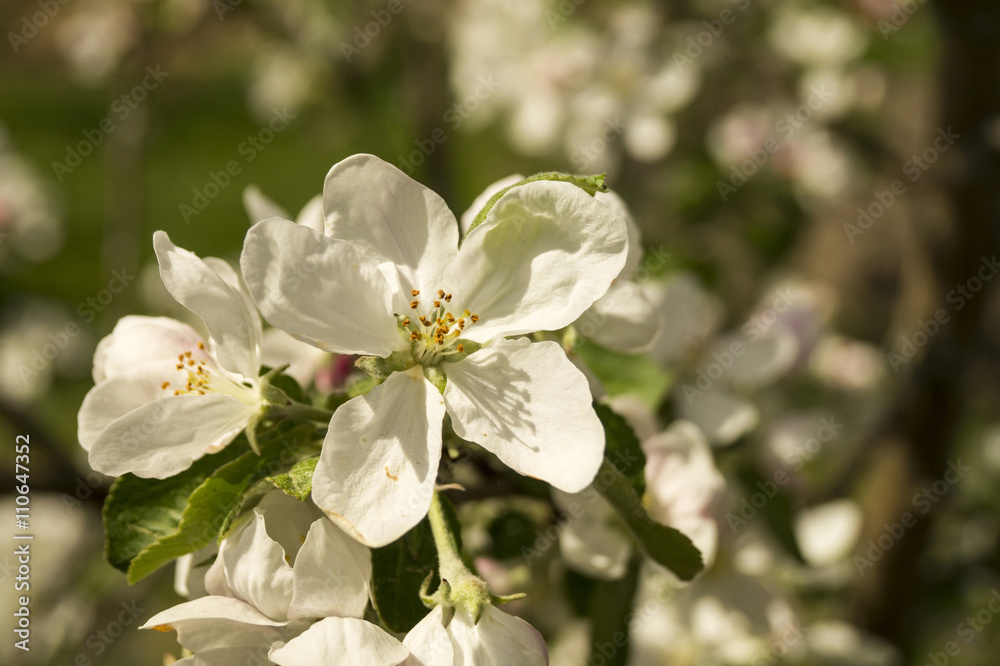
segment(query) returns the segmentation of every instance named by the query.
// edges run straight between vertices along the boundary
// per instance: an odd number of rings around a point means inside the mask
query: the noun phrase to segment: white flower
[[[206,663],[214,663],[232,652],[232,658],[256,655],[258,659],[280,641],[285,641],[301,633],[315,618],[327,618],[330,624],[347,626],[340,631],[353,632],[354,619],[362,616],[368,601],[371,567],[370,552],[322,517],[310,523],[302,519],[310,514],[308,506],[278,492],[272,492],[262,500],[244,525],[237,528],[220,544],[218,557],[205,576],[205,586],[210,595],[185,602],[156,615],[142,627],[164,631],[177,630],[179,644],[194,652]]]
[[[505,666],[512,663],[521,666],[539,666],[548,664],[548,653],[543,639],[537,630],[525,621],[504,612],[489,603],[478,623],[463,605],[454,607],[454,615],[446,622],[443,606],[437,606],[406,635],[403,644],[412,652],[405,666]]]
[[[624,202],[618,195],[612,192],[602,193],[595,194],[595,200],[614,210],[625,220],[629,244],[625,265],[605,294],[595,302],[574,324],[577,331],[586,338],[612,350],[630,353],[646,352],[656,343],[662,324],[661,317],[637,284],[631,281],[639,266],[643,252],[640,230]],[[524,179],[522,175],[516,174],[492,183],[473,203],[460,219],[463,234],[467,233],[478,213],[492,196]]]
[[[229,444],[261,409],[262,401],[259,380],[261,327],[259,317],[236,272],[226,262],[212,257],[203,259],[174,245],[162,230],[153,235],[163,283],[174,298],[201,318],[209,334],[207,342],[187,324],[164,317],[127,316],[120,320],[111,334],[99,343],[94,360],[94,386],[84,399],[78,417],[78,436],[94,470],[114,477],[129,472],[144,478],[166,478],[187,469],[192,462]]]
[[[241,264],[251,294],[268,321],[300,339],[332,352],[380,357],[388,378],[369,393],[346,402],[333,416],[313,480],[313,498],[338,525],[367,545],[382,546],[401,536],[427,513],[440,457],[442,419],[447,409],[457,434],[490,450],[515,471],[542,479],[567,491],[579,491],[594,478],[602,457],[605,434],[593,410],[586,380],[555,343],[504,338],[567,326],[600,297],[623,266],[628,248],[624,220],[570,183],[541,181],[511,189],[458,249],[458,223],[441,198],[372,155],[357,155],[332,167],[324,187],[325,235],[284,220],[270,219],[253,226],[246,237]],[[424,375],[446,382],[443,394]]]

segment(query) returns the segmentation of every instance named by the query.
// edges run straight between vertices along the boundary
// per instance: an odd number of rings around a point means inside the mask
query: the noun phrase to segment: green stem
[[[329,422],[333,415],[332,411],[292,401],[291,404],[283,405],[277,408],[284,414],[292,418],[300,419],[310,421],[324,422],[325,423]]]
[[[453,587],[461,581],[476,577],[465,566],[462,560],[457,541],[448,524],[441,501],[439,493],[434,491],[428,516],[438,553],[439,571],[442,580],[447,580]]]

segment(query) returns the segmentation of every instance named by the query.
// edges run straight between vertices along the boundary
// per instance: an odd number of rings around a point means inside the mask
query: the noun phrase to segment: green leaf
[[[230,460],[205,477],[186,497],[182,492],[174,493],[171,518],[180,518],[169,530],[170,524],[163,521],[152,523],[142,511],[143,507],[157,511],[149,502],[156,496],[148,494],[142,498],[118,496],[115,505],[125,501],[132,501],[135,521],[127,527],[150,537],[139,551],[126,560],[117,552],[118,569],[127,560],[127,579],[130,584],[136,583],[176,558],[199,549],[224,536],[240,513],[257,502],[263,493],[258,484],[267,477],[292,466],[302,456],[302,446],[312,435],[315,429],[311,424],[295,427],[280,426],[260,435],[261,455],[247,451]],[[108,518],[109,510],[106,504],[106,522],[110,536],[113,527]],[[121,525],[121,512],[114,514],[115,525]],[[246,448],[230,445],[226,450],[233,449],[236,454]],[[132,540],[133,549],[139,543]],[[159,483],[173,482],[169,479]]]
[[[351,383],[347,388],[346,392],[348,399],[352,399],[361,395],[367,394],[376,386],[382,383],[385,379],[371,376],[363,376]]]
[[[686,535],[675,529],[653,521],[646,512],[630,481],[605,457],[594,486],[611,504],[622,517],[643,553],[659,564],[669,569],[682,580],[690,580],[703,569],[701,553]]]
[[[533,182],[545,180],[567,182],[576,185],[592,196],[598,192],[607,192],[608,188],[605,184],[605,174],[586,176],[575,175],[559,172],[545,172],[530,176],[518,182],[503,189],[492,196],[487,202],[481,211],[477,214],[466,235],[482,223],[486,218],[489,212],[498,201],[511,189]]]
[[[421,585],[428,575],[437,569],[437,555],[429,520],[425,517],[419,524],[396,541],[384,547],[372,550],[372,600],[379,617],[389,630],[395,633],[407,632],[427,614],[428,610],[423,604],[419,596]],[[430,590],[436,589],[440,579],[435,574]]]
[[[302,461],[295,465],[286,473],[268,477],[268,481],[278,488],[301,501],[305,501],[311,492],[313,474],[320,457],[316,456]]]
[[[662,401],[673,380],[670,374],[661,369],[644,354],[625,354],[612,351],[588,341],[581,340],[575,351],[600,381],[604,388],[610,396],[629,394],[638,398],[654,411]]]
[[[606,439],[605,457],[628,479],[637,496],[642,497],[645,492],[645,469],[646,459],[639,441],[631,427],[625,419],[613,411],[606,405],[599,403],[595,403],[594,408],[605,429]]]
[[[241,436],[221,452],[201,458],[185,471],[167,479],[146,479],[127,474],[117,479],[112,485],[102,511],[105,533],[105,555],[108,563],[126,573],[131,561],[142,551],[162,538],[176,531],[190,496],[214,470],[229,462],[246,450],[246,440]]]

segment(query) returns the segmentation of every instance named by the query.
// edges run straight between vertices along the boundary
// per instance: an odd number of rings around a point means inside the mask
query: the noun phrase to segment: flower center
[[[205,352],[206,347],[202,341],[197,343],[198,352],[187,350],[177,356],[176,370],[185,373],[178,382],[164,381],[161,385],[162,390],[169,391],[172,386],[181,386],[173,389],[172,395],[204,395],[208,392],[215,392],[233,396],[243,401],[249,388],[238,384],[224,374],[219,372],[213,373],[215,365]]]
[[[421,303],[416,298],[421,293],[415,289],[410,292],[414,299],[410,303],[411,315],[396,315],[403,334],[407,336],[411,343],[411,350],[415,361],[425,366],[434,365],[447,356],[464,353],[465,349],[460,340],[465,328],[478,322],[479,317],[466,309],[458,318],[448,310],[453,295],[438,289],[437,297],[431,301],[432,309],[421,309]]]

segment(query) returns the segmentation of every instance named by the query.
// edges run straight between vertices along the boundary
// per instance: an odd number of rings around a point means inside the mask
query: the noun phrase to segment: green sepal
[[[377,356],[362,356],[355,361],[355,366],[362,370],[370,376],[375,378],[384,379],[390,376],[393,372],[397,372],[405,370],[413,366],[414,362],[411,354],[407,351],[397,351],[391,353],[388,357],[384,358]]]
[[[483,345],[473,341],[459,338],[461,339],[456,340],[455,349],[458,345],[462,345],[463,351],[459,353],[450,354],[442,357],[442,361],[446,363],[453,363],[464,359],[470,355],[481,349]]]

